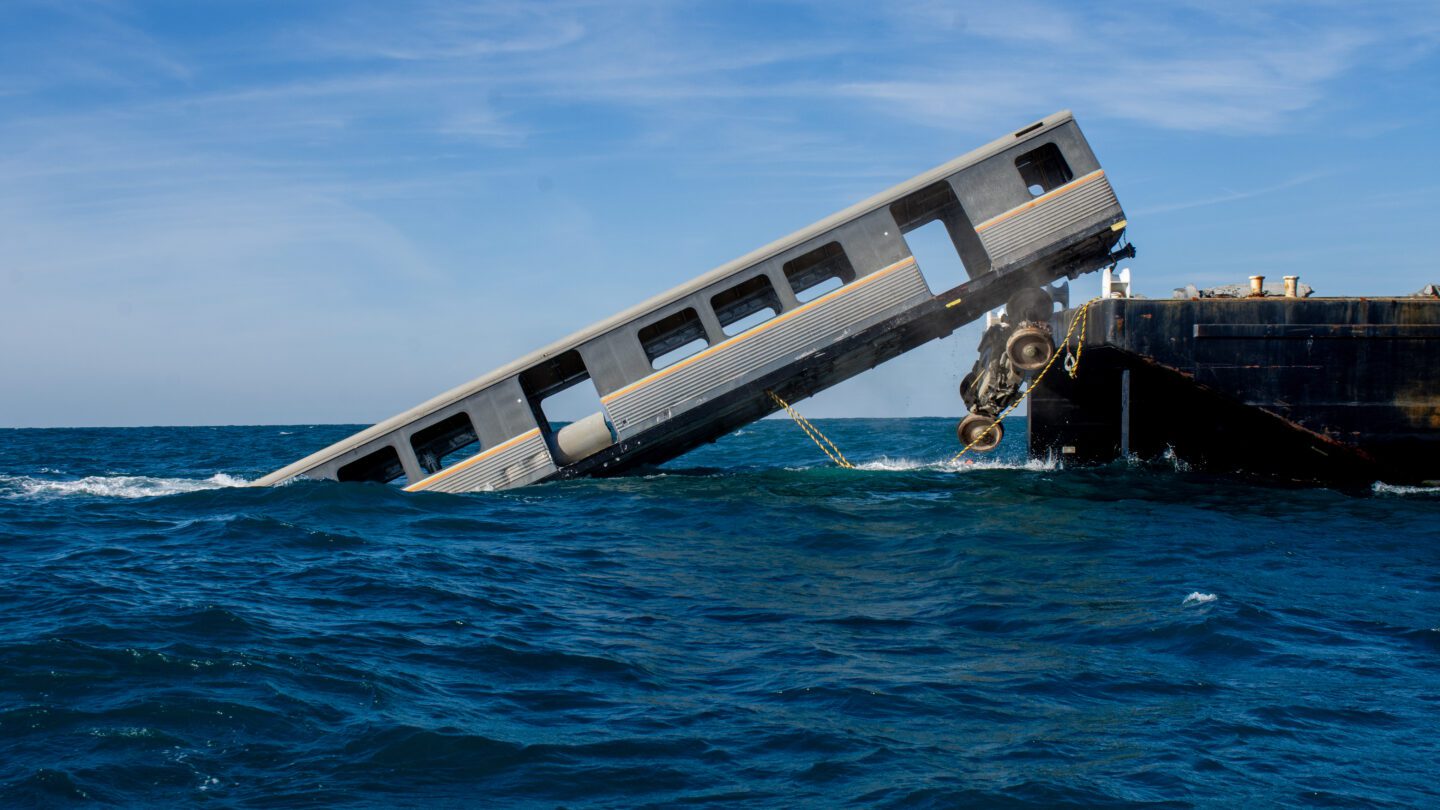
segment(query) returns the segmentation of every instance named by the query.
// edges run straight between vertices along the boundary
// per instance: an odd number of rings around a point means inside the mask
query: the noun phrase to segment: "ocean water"
[[[238,486],[349,433],[353,426],[0,430],[0,807],[192,804],[223,807],[676,807],[1031,807],[1440,806],[1440,491],[1384,487],[1346,493],[1209,476],[1161,462],[1074,470],[1023,461],[1019,423],[996,457],[953,466],[953,420],[829,420],[818,423],[862,469],[834,469],[790,422],[764,421],[650,473],[476,495],[406,494],[386,486],[303,482],[268,490]]]

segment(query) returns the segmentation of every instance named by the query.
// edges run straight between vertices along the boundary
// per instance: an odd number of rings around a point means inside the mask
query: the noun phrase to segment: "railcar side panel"
[[[406,491],[431,491],[457,493],[470,491],[503,489],[520,486],[536,481],[554,472],[556,468],[540,429],[536,428],[511,440],[407,486]]]
[[[613,425],[623,440],[708,400],[716,392],[761,375],[899,311],[931,297],[914,259],[907,259],[855,281],[789,313],[731,339],[669,369],[662,370],[603,399]]]
[[[976,226],[981,241],[997,266],[1002,266],[1028,256],[1047,245],[1057,241],[1057,235],[1079,234],[1120,213],[1118,201],[1102,169],[1076,179],[1042,196]]]

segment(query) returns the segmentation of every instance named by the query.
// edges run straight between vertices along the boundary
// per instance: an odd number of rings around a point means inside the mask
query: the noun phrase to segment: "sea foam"
[[[923,460],[883,457],[876,460],[855,464],[857,469],[868,471],[897,471],[928,470],[952,472],[960,472],[1003,469],[1010,470],[1048,471],[1057,469],[1057,462],[1052,459],[1031,459],[1021,462],[1010,462],[998,460],[982,459],[971,460],[967,459]]]
[[[1412,486],[1387,484],[1382,482],[1375,482],[1372,487],[1372,493],[1379,495],[1431,495],[1440,494],[1440,486]]]
[[[204,479],[168,478],[145,476],[89,476],[79,479],[63,480],[16,476],[0,476],[0,497],[21,498],[46,498],[76,496],[127,498],[153,497],[220,488],[246,486],[247,480],[220,473]]]
[[[1218,597],[1214,594],[1203,593],[1196,591],[1186,596],[1182,602],[1182,606],[1191,606],[1204,604],[1216,601]]]

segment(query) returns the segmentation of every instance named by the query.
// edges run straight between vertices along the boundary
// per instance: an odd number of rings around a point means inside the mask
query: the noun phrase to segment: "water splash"
[[[1023,461],[1009,461],[997,459],[922,460],[916,459],[884,457],[855,465],[857,469],[868,471],[885,471],[889,472],[923,470],[947,472],[966,472],[980,470],[1003,470],[1052,471],[1058,468],[1058,462],[1052,459],[1030,459]]]
[[[1214,594],[1209,594],[1196,591],[1186,596],[1182,602],[1182,607],[1201,605],[1216,601],[1219,598]]]
[[[1395,495],[1399,496],[1418,495],[1433,495],[1440,494],[1440,486],[1412,486],[1387,484],[1382,482],[1377,482],[1372,485],[1372,492],[1377,495]]]
[[[148,476],[89,476],[79,479],[67,480],[49,479],[24,476],[0,476],[0,496],[15,499],[50,498],[76,496],[123,498],[137,498],[156,497],[197,491],[249,485],[247,480],[221,473],[203,479],[154,477]]]
[[[1175,473],[1191,472],[1191,466],[1178,456],[1173,447],[1167,447],[1161,457],[1162,460],[1170,465]]]

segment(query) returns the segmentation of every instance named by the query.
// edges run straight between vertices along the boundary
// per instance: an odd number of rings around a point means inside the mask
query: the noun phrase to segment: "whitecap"
[[[1058,463],[1052,459],[1031,459],[1021,462],[1013,462],[994,459],[973,459],[921,460],[904,458],[892,459],[884,456],[880,459],[856,464],[857,469],[868,471],[896,471],[929,470],[948,472],[965,472],[979,470],[998,470],[1051,471],[1057,469]]]
[[[91,476],[70,480],[45,479],[22,476],[0,476],[0,495],[12,498],[45,498],[81,495],[99,497],[134,498],[153,497],[220,488],[247,486],[249,481],[222,473],[204,479],[172,478],[126,475]]]
[[[1186,596],[1182,602],[1182,607],[1187,606],[1206,604],[1217,600],[1218,597],[1214,594],[1203,593],[1196,591]]]
[[[1191,472],[1191,466],[1178,456],[1173,447],[1167,447],[1161,458],[1170,464],[1174,472],[1180,473]]]
[[[1416,486],[1394,485],[1376,481],[1372,486],[1372,493],[1379,495],[1428,495],[1440,493],[1440,486]]]

